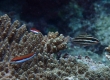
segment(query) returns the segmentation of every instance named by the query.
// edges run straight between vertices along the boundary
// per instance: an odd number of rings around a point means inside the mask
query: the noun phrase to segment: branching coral
[[[106,66],[102,64],[98,64],[94,63],[91,59],[82,57],[78,58],[78,57],[69,56],[68,58],[62,58],[62,57],[57,60],[54,56],[54,54],[57,54],[57,52],[66,48],[68,46],[66,46],[68,39],[68,37],[64,37],[62,34],[58,35],[58,32],[52,33],[54,32],[49,32],[48,35],[44,36],[43,37],[42,33],[36,34],[27,31],[25,25],[20,26],[18,21],[13,22],[13,24],[11,23],[11,19],[7,16],[9,15],[4,15],[0,17],[0,59],[0,79],[3,80],[68,80],[72,78],[73,79],[86,80],[84,79],[94,80],[92,79],[99,80],[109,80],[110,77],[109,72],[110,74],[110,69]],[[16,64],[14,63],[10,63],[13,57],[25,55],[30,53],[33,52],[38,55],[35,56],[31,59],[23,63]],[[100,76],[99,74],[100,72]]]
[[[36,54],[45,52],[46,53],[54,53],[60,51],[58,50],[62,50],[66,48],[66,37],[65,37],[61,34],[62,35],[58,36],[58,32],[54,33],[52,32],[48,32],[50,33],[46,36],[43,36],[42,33],[36,34],[27,31],[26,26],[25,24],[20,27],[20,24],[18,20],[14,21],[12,25],[11,20],[8,16],[9,15],[4,15],[0,17],[0,58],[1,62],[6,62],[7,64],[7,66],[10,62],[10,61],[13,57],[20,56],[32,53],[32,52],[36,53]],[[19,67],[14,64],[12,64],[14,67],[15,70],[15,67]]]
[[[44,36],[44,40],[43,38],[42,45],[44,43],[45,52],[50,53],[58,52],[58,51],[66,48],[67,46],[66,45],[69,37],[64,37],[63,34],[61,34],[58,36],[59,33],[57,32],[53,33],[55,32],[49,32],[47,36]],[[46,44],[45,45],[45,43],[46,43]]]

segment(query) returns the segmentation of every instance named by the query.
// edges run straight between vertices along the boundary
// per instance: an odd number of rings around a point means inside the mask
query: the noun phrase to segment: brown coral
[[[42,52],[49,53],[54,53],[60,51],[58,50],[62,50],[66,48],[66,42],[67,42],[65,37],[62,35],[58,36],[58,32],[54,33],[53,32],[49,32],[47,36],[43,36],[42,33],[36,34],[27,31],[26,26],[25,24],[20,27],[20,24],[18,20],[17,20],[12,23],[11,24],[11,20],[6,14],[0,17],[0,60],[2,61],[1,64],[4,62],[8,66],[4,70],[8,72],[8,68],[10,70],[8,65],[10,64],[10,61],[13,57],[20,56],[31,53],[32,52],[36,53],[37,55],[38,53],[38,61],[37,61],[39,66],[42,67],[44,67],[44,63],[41,62],[43,61],[39,61],[42,60],[43,58],[41,59],[39,55],[43,56],[39,53],[44,53]],[[16,74],[17,78],[19,76],[18,74],[23,72],[25,70],[25,71],[31,69],[34,65],[32,64],[37,64],[35,62],[31,62],[31,65],[30,63],[30,61],[22,64],[23,65],[25,65],[23,66],[19,65],[20,64],[11,64],[10,67],[12,68],[12,72],[13,70],[18,71]],[[44,61],[45,60],[47,60],[47,59],[50,54],[48,56],[44,55]],[[41,71],[39,67],[39,71],[42,72],[42,69]],[[18,69],[21,68],[21,69],[19,72]],[[1,67],[2,71],[3,70],[2,68],[4,67]],[[45,61],[45,65],[47,62]],[[28,67],[29,65],[31,66],[29,67]],[[25,66],[26,67],[26,68],[23,67]]]
[[[43,36],[42,33],[36,34],[27,31],[26,26],[27,25],[23,25],[20,27],[19,21],[12,22],[14,23],[12,25],[11,20],[8,16],[9,15],[4,15],[0,17],[0,79],[3,80],[67,80],[71,79],[88,80],[109,80],[110,76],[110,70],[108,67],[101,64],[97,64],[95,63],[91,60],[89,58],[87,59],[83,57],[79,57],[81,58],[79,59],[74,58],[76,57],[70,56],[67,58],[60,58],[58,61],[54,56],[54,54],[57,54],[57,52],[66,48],[68,46],[66,46],[68,38],[69,37],[64,37],[62,34],[58,35],[58,32],[49,32],[48,35]],[[19,56],[31,53],[32,51],[38,55],[36,56],[30,60],[27,61],[23,63],[15,64],[10,64],[10,61],[13,57],[18,56]],[[93,76],[95,77],[92,77]]]
[[[67,45],[68,37],[64,37],[61,33],[60,36],[58,32],[53,33],[55,32],[49,32],[48,35],[44,36],[44,38],[42,42],[43,45],[44,43],[44,46],[45,52],[50,53],[54,53],[64,49],[67,48],[66,43]],[[58,37],[58,35],[59,35],[59,36]]]

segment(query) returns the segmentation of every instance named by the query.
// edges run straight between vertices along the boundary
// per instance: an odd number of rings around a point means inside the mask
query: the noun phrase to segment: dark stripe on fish
[[[92,42],[99,42],[99,40],[95,38],[91,37],[92,38],[76,38],[72,41],[79,41]]]
[[[86,43],[97,43],[97,41],[87,40],[72,40],[75,42]]]
[[[77,44],[86,45],[96,44],[99,43],[99,40],[89,35],[79,35],[79,36],[73,39],[73,42]]]

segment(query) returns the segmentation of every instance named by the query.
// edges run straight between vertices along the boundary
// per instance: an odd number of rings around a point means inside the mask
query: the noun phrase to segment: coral
[[[100,1],[100,5],[99,3],[95,3],[95,11],[96,13],[94,19],[93,17],[94,22],[90,25],[94,26],[95,30],[94,29],[95,33],[95,34],[100,41],[102,45],[106,45],[110,44],[110,38],[108,36],[110,35],[109,30],[110,32],[110,24],[109,19],[110,21],[110,14],[109,16],[110,11],[109,13],[110,9],[109,11],[110,8],[108,6],[110,3],[110,2],[106,0],[103,2],[104,1]]]
[[[76,31],[78,33],[79,33],[79,29],[81,31],[80,29],[82,28],[81,20],[83,17],[83,8],[78,5],[78,1],[72,0],[71,0],[67,6],[66,4],[64,11],[62,11],[66,13],[62,18],[63,21],[64,19],[65,23],[67,20],[68,24],[67,23],[68,26],[71,30],[72,31],[67,33],[71,35],[71,36],[75,36]],[[69,13],[67,13],[67,12],[68,12]],[[64,14],[65,13],[63,13],[63,14]]]
[[[67,46],[66,45],[69,38],[70,37],[64,37],[63,34],[61,34],[58,36],[59,33],[57,32],[53,33],[55,32],[49,32],[47,36],[44,36],[44,38],[42,42],[40,43],[44,44],[44,46],[45,50],[46,48],[45,52],[49,53],[53,53],[58,52],[58,51],[66,48]],[[45,44],[43,43],[47,43]]]
[[[66,43],[67,45],[68,39],[70,37],[64,37],[62,34],[58,35],[58,32],[52,33],[54,32],[49,32],[48,35],[42,35],[42,33],[37,34],[31,33],[33,32],[28,32],[25,25],[23,25],[20,27],[19,21],[12,22],[14,23],[12,25],[11,20],[8,16],[9,15],[4,15],[0,17],[0,79],[3,80],[72,80],[76,79],[79,80],[109,80],[110,78],[110,68],[100,63],[95,63],[93,60],[86,56],[87,57],[75,56],[77,57],[71,56],[66,57],[68,58],[64,58],[60,57],[58,61],[54,55],[58,53],[57,52],[66,48],[67,48]],[[12,58],[18,56],[25,55],[30,53],[33,52],[37,55],[31,59],[23,63],[17,63],[19,64],[11,63],[10,63]]]
[[[1,64],[2,66],[2,63],[6,63],[6,65],[4,67],[6,66],[7,69],[9,69],[9,65],[8,67],[9,64],[11,68],[13,65],[13,69],[14,71],[16,67],[17,68],[19,69],[20,64],[19,66],[14,64],[13,63],[11,67],[10,63],[11,59],[17,56],[20,56],[32,53],[34,53],[32,52],[36,53],[36,54],[45,52],[46,53],[53,53],[57,52],[66,48],[66,44],[67,40],[66,40],[67,38],[62,35],[58,36],[58,32],[54,33],[53,32],[49,32],[47,36],[43,36],[42,33],[36,34],[27,31],[26,26],[25,24],[21,26],[20,25],[19,21],[17,20],[12,23],[11,24],[11,19],[6,14],[0,17],[0,61],[2,62]],[[22,69],[20,72],[23,71]],[[26,66],[28,66],[27,64]]]
[[[110,21],[110,16],[108,15],[101,14],[95,21],[96,30],[95,33],[98,38],[100,41],[102,45],[106,45],[110,44],[110,38],[108,36],[110,35],[109,30],[110,32],[110,26],[109,19]]]
[[[105,47],[105,56],[109,61],[110,59],[110,45],[107,47]]]

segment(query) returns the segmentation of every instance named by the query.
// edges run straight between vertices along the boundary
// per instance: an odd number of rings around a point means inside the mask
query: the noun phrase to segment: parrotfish
[[[17,57],[14,57],[11,61],[11,63],[22,63],[27,61],[33,58],[36,54],[35,53],[31,53],[29,54]]]
[[[31,28],[30,31],[34,33],[38,34],[40,31],[35,28]]]
[[[91,36],[86,34],[87,35],[80,35],[72,40],[73,43],[81,45],[85,45],[86,46],[99,43],[99,40]]]

